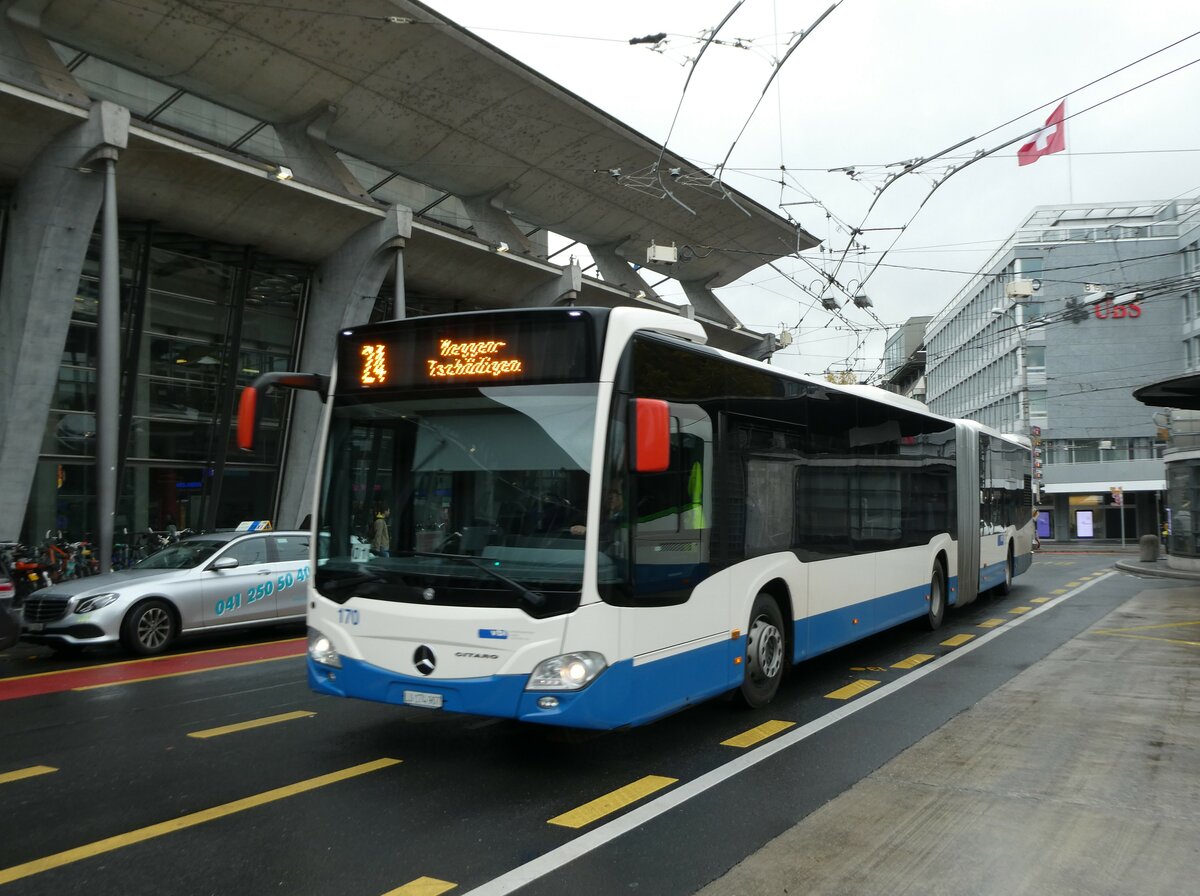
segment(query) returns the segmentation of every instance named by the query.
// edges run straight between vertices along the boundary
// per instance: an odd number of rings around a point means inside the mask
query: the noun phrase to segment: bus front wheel
[[[781,683],[785,662],[785,644],[783,619],[776,600],[768,593],[760,593],[756,596],[751,612],[747,635],[744,678],[739,693],[742,702],[751,708],[763,707],[773,699]]]

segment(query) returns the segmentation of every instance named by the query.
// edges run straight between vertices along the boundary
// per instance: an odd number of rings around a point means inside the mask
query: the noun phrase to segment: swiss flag
[[[1031,164],[1043,156],[1065,150],[1065,100],[1058,105],[1045,122],[1045,127],[1037,133],[1034,139],[1020,147],[1017,152],[1018,166]]]

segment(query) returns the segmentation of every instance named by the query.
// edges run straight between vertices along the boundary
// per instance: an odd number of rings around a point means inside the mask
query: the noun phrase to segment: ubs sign
[[[1130,319],[1139,317],[1142,312],[1139,302],[1140,297],[1131,301],[1123,301],[1119,304],[1111,297],[1106,297],[1095,305],[1093,312],[1095,317],[1099,319]]]

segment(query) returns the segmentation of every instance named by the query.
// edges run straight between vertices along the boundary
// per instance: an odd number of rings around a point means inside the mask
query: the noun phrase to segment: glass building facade
[[[250,459],[238,455],[233,438],[237,392],[260,373],[294,367],[310,276],[307,267],[183,234],[157,231],[148,225],[121,224],[121,418],[117,538],[173,524],[180,528],[231,527],[244,520],[269,518],[273,509],[283,446],[286,393],[270,393],[264,410],[259,448]],[[88,254],[77,295],[21,537],[38,543],[48,530],[60,530],[72,538],[87,535],[95,521],[96,334],[100,246],[96,236]]]

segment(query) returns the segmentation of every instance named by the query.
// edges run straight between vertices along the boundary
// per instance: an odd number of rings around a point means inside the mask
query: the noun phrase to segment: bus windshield
[[[542,384],[455,389],[452,394],[339,396],[333,409],[325,462],[325,480],[319,514],[324,541],[315,585],[325,596],[342,602],[355,595],[395,601],[475,606],[515,606],[537,613],[565,612],[564,604],[577,605],[582,586],[584,531],[597,396],[596,384]]]

